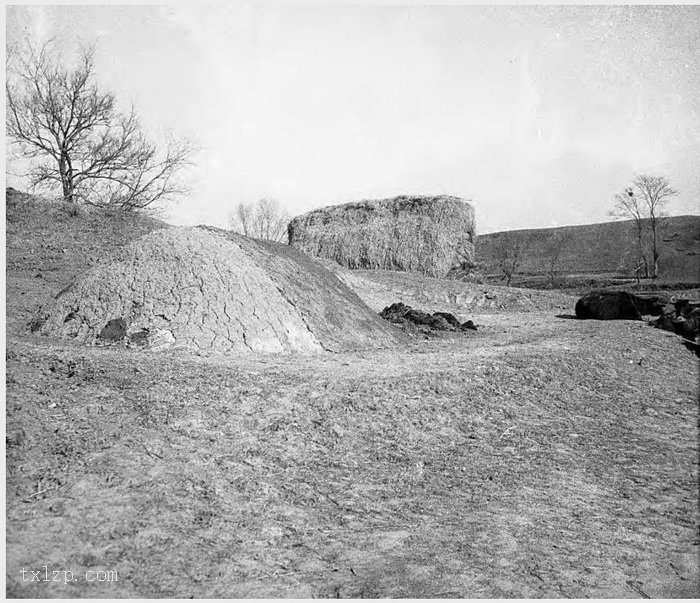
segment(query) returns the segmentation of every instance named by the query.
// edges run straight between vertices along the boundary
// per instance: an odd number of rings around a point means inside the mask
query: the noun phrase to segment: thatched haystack
[[[352,203],[315,210],[291,220],[288,228],[289,244],[315,256],[331,259],[351,269],[380,269],[418,272],[429,276],[444,277],[453,268],[472,262],[474,258],[475,222],[473,207],[460,198],[449,196],[424,197],[420,196],[403,196],[390,199]]]
[[[331,273],[304,254],[285,245],[266,243],[217,229],[198,227],[165,229],[145,236],[118,251],[110,260],[86,273],[83,277],[60,293],[54,301],[43,309],[33,328],[47,334],[76,338],[85,343],[125,343],[133,347],[154,348],[180,348],[221,352],[312,352],[324,350],[338,351],[392,346],[402,335],[366,307],[363,302]]]

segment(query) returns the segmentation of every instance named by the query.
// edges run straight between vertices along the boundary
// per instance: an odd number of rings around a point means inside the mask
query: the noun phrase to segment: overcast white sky
[[[28,35],[37,42],[55,35],[69,54],[79,41],[97,41],[96,71],[102,84],[115,92],[125,107],[133,100],[147,129],[156,137],[168,131],[194,139],[202,148],[192,175],[193,194],[169,210],[169,221],[180,224],[206,223],[223,226],[235,203],[267,196],[278,199],[293,216],[324,205],[404,194],[452,194],[474,201],[479,232],[607,221],[614,194],[625,187],[637,172],[667,175],[681,192],[670,208],[672,214],[700,213],[700,6],[563,7],[549,6],[304,6],[180,5],[170,6],[9,6],[6,14],[9,45]]]

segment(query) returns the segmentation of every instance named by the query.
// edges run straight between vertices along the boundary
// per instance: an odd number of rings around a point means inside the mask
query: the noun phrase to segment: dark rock
[[[686,316],[690,314],[696,309],[700,308],[700,301],[692,301],[688,299],[684,298],[683,299],[677,300],[674,305],[674,310],[677,315]]]
[[[444,312],[436,312],[432,315],[436,317],[441,317],[445,319],[449,325],[457,329],[461,329],[461,323],[453,314]]]
[[[700,336],[700,308],[696,308],[686,315],[678,315],[672,320],[672,324],[674,332],[691,341],[695,341],[696,338]]]
[[[650,324],[655,327],[670,331],[674,331],[673,321],[676,315],[676,311],[674,305],[668,304],[663,307],[659,317],[650,321]]]
[[[403,322],[406,314],[411,308],[401,302],[397,302],[383,309],[379,314],[381,318],[397,323]]]
[[[661,314],[664,307],[668,304],[668,300],[662,296],[648,295],[634,295],[633,300],[635,305],[642,316],[657,316]]]
[[[686,340],[686,346],[700,356],[700,301],[694,301],[686,299],[681,299],[672,304],[668,304],[663,307],[660,315],[657,319],[650,321],[650,324],[655,327],[678,334]]]
[[[99,339],[106,342],[117,342],[122,340],[126,336],[127,330],[127,322],[122,318],[118,318],[109,320],[100,332],[98,336]]]
[[[440,331],[477,330],[472,321],[462,323],[452,314],[444,312],[436,312],[432,314],[420,310],[414,309],[400,302],[391,305],[383,309],[380,313],[381,317],[393,323],[402,325],[411,324],[422,327],[426,327],[431,330]]]
[[[623,319],[640,320],[644,316],[658,316],[648,322],[652,326],[678,334],[685,340],[688,346],[700,355],[700,301],[681,299],[672,304],[667,302],[662,296],[639,296],[623,291],[592,291],[578,300],[576,307],[576,318],[607,320]]]
[[[431,326],[434,321],[433,316],[424,311],[411,309],[409,308],[408,312],[404,315],[404,319],[419,325]]]
[[[637,296],[625,291],[592,291],[580,298],[576,304],[575,310],[577,318],[584,319],[613,320],[640,320],[643,315],[661,315],[664,303],[663,299],[657,296],[645,297]]]
[[[432,322],[429,326],[433,329],[443,331],[454,331],[455,327],[448,322],[443,316],[439,316],[434,314],[432,318]]]

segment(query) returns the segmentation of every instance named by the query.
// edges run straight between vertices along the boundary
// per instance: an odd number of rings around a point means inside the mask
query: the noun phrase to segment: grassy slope
[[[573,597],[698,596],[698,451],[697,360],[674,336],[635,322],[598,323],[554,318],[560,298],[553,298],[547,312],[481,314],[478,333],[414,343],[402,351],[301,357],[205,358],[81,346],[23,332],[19,318],[55,291],[107,250],[160,225],[131,216],[98,214],[67,219],[46,206],[8,207],[8,319],[7,368],[7,594],[17,597]],[[22,582],[20,569],[72,570],[78,579],[70,584]],[[377,282],[393,296],[418,287],[426,299],[439,300],[439,282],[399,283],[379,275]],[[80,579],[88,569],[119,570],[119,582],[101,584]]]
[[[636,255],[635,246],[634,222],[622,221],[588,225],[514,231],[481,235],[477,239],[477,260],[485,265],[487,274],[498,273],[493,246],[499,236],[524,236],[527,241],[527,251],[519,272],[535,274],[547,272],[549,261],[548,247],[555,236],[564,236],[566,243],[557,266],[560,272],[568,274],[607,274],[614,273],[633,274]],[[668,281],[700,282],[700,216],[670,217],[663,228],[660,249],[660,277]]]
[[[61,204],[20,193],[13,193],[6,196],[6,234],[7,238],[6,295],[8,327],[20,329],[30,320],[37,305],[54,295],[79,275],[94,265],[115,249],[155,229],[167,227],[165,223],[148,217],[118,210],[81,209],[75,216]]]

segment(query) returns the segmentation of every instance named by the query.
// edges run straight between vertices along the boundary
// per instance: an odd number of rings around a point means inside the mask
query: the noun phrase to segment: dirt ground
[[[72,345],[68,342],[10,330],[7,343],[7,595],[11,597],[410,597],[415,598],[700,597],[698,570],[698,359],[673,335],[634,321],[606,322],[569,320],[549,311],[471,315],[480,331],[431,339],[416,337],[407,349],[303,356],[212,357]],[[88,580],[99,572],[117,571],[117,580]]]
[[[302,356],[199,356],[86,346],[29,333],[26,327],[39,306],[113,250],[164,224],[120,212],[71,212],[24,195],[7,195],[6,336],[6,582],[9,597],[445,597],[698,597],[699,509],[698,482],[698,358],[674,335],[637,322],[579,321],[556,317],[573,312],[575,299],[566,294],[447,282],[403,274],[359,271],[344,276],[373,311],[398,300],[428,311],[444,310],[475,321],[479,331],[430,339],[417,336],[406,347],[382,351]]]

